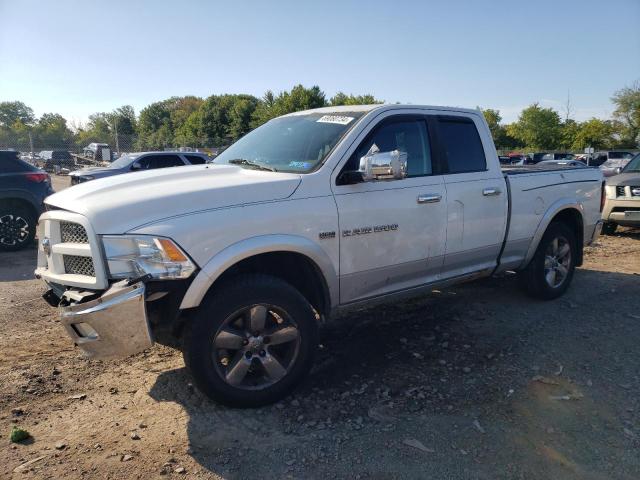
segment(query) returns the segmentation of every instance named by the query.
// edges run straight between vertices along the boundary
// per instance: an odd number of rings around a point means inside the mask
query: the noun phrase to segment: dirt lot
[[[585,265],[577,271],[569,294],[555,302],[534,302],[520,293],[512,277],[493,279],[436,292],[419,300],[357,312],[325,326],[316,369],[296,393],[278,405],[254,410],[229,410],[209,401],[190,385],[180,353],[160,346],[124,361],[86,361],[71,345],[57,321],[56,311],[39,299],[44,287],[31,277],[36,250],[0,255],[0,478],[464,478],[493,479],[503,478],[638,479],[640,462],[640,231],[626,231],[614,237],[602,237],[596,246],[588,249]],[[27,429],[33,438],[23,444],[10,444],[8,437],[13,425]]]

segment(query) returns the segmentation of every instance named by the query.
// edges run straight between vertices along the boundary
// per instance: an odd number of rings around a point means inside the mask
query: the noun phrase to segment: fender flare
[[[552,220],[559,213],[565,210],[573,209],[579,212],[583,219],[583,227],[584,225],[584,206],[574,198],[560,198],[550,206],[542,217],[534,234],[531,241],[526,255],[522,265],[523,268],[527,266],[533,257],[543,236]]]
[[[295,235],[269,234],[249,238],[228,246],[214,256],[204,265],[191,283],[180,305],[180,309],[185,309],[198,307],[212,285],[228,268],[245,259],[259,254],[275,252],[289,252],[303,254],[316,265],[325,281],[330,308],[337,303],[339,296],[339,285],[337,273],[327,253],[318,245],[307,238]]]

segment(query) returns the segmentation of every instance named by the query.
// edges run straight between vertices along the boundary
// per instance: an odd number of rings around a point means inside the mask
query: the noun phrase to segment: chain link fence
[[[55,173],[64,173],[89,166],[95,166],[106,165],[123,155],[141,150],[136,135],[113,135],[108,139],[96,139],[92,138],[80,140],[76,138],[37,139],[28,134],[19,134],[12,132],[0,132],[0,150],[7,149],[20,152],[20,157],[24,160],[47,171]],[[213,147],[167,146],[163,151],[203,152],[215,157],[222,149]]]

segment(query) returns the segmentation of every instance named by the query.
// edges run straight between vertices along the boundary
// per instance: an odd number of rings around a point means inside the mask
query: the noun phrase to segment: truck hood
[[[606,180],[607,185],[620,186],[640,186],[640,172],[631,172],[629,173],[624,173],[620,174],[610,177]]]
[[[125,233],[137,227],[172,217],[212,209],[283,199],[293,194],[300,183],[302,177],[297,174],[269,172],[245,169],[238,166],[209,164],[159,169],[114,176],[83,183],[66,189],[47,198],[45,204],[87,216],[97,234],[114,234]]]

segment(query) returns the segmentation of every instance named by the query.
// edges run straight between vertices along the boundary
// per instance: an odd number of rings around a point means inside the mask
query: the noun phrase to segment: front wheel
[[[232,280],[217,291],[207,297],[188,326],[183,340],[183,354],[186,366],[191,372],[198,387],[209,397],[221,403],[236,407],[256,407],[276,402],[288,394],[299,382],[311,368],[318,340],[318,330],[315,312],[304,296],[289,284],[277,278],[264,275],[245,275]]]
[[[575,234],[567,225],[555,221],[547,229],[530,263],[520,274],[520,281],[526,292],[532,296],[547,300],[556,298],[564,294],[571,282],[574,272],[577,253]]]

